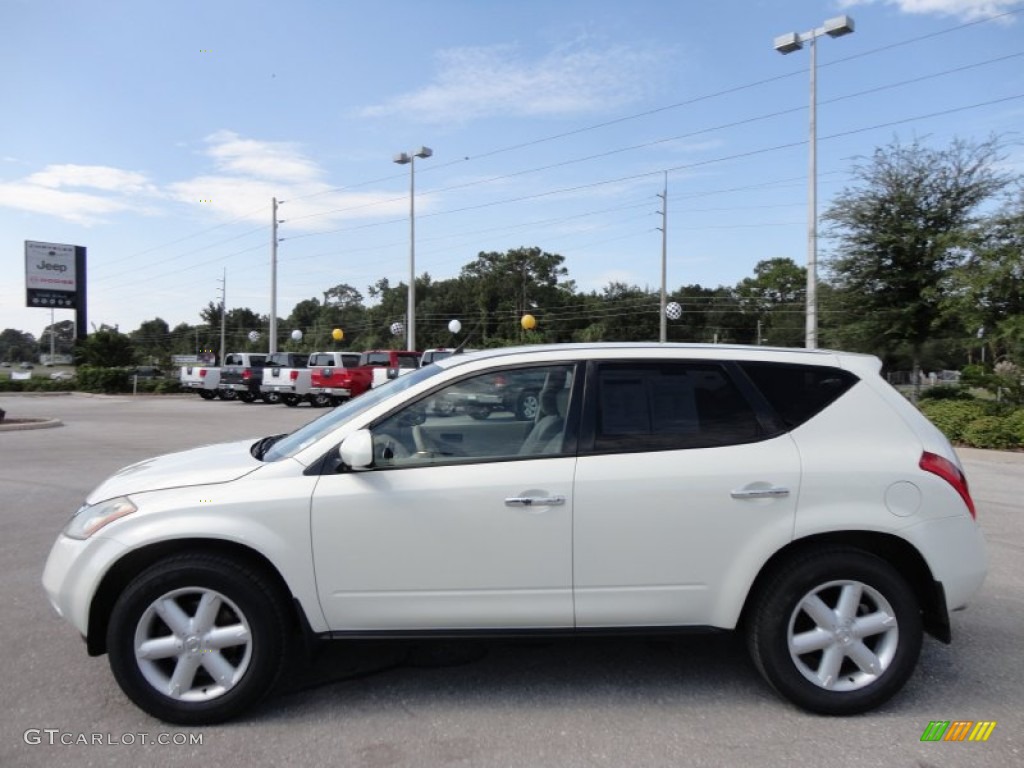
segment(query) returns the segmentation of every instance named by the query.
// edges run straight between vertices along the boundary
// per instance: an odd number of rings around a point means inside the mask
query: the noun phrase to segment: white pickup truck
[[[220,369],[216,366],[194,363],[187,365],[182,365],[180,372],[180,385],[183,389],[198,393],[203,399],[211,400],[219,396],[223,398],[227,397],[219,390],[220,376]]]
[[[310,385],[310,371],[307,365],[310,356],[303,353],[276,352],[270,355],[264,366],[260,390],[264,401],[269,403],[280,402],[293,407],[298,405],[308,397]]]

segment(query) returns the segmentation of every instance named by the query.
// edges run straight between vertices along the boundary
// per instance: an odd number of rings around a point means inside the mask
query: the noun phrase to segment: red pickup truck
[[[322,361],[310,359],[311,376],[310,397],[313,404],[318,406],[335,405],[363,393],[373,386],[401,374],[418,368],[421,353],[413,351],[383,350],[373,350],[356,355],[349,353],[322,353],[334,357]]]

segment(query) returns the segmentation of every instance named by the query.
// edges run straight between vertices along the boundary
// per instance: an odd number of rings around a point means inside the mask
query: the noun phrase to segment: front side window
[[[574,378],[574,365],[550,365],[546,366],[495,371],[466,377],[404,407],[372,426],[376,467],[389,467],[563,455],[574,448],[568,439],[567,416]]]
[[[714,447],[755,441],[764,436],[753,409],[734,384],[723,367],[718,364],[651,362],[647,363],[603,363],[596,366],[594,424],[594,450],[598,452],[624,452]]]

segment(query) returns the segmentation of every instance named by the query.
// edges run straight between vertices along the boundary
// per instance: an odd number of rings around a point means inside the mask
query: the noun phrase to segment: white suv
[[[201,448],[141,462],[114,474],[92,493],[54,544],[42,579],[53,606],[85,636],[90,654],[108,653],[115,678],[134,703],[159,718],[178,723],[214,722],[233,716],[266,694],[282,672],[287,650],[309,639],[543,632],[713,628],[744,631],[757,668],[779,693],[807,710],[831,714],[857,713],[879,705],[899,690],[915,669],[924,631],[949,643],[949,612],[963,607],[985,579],[986,557],[972,501],[956,455],[943,435],[881,378],[877,358],[846,353],[715,346],[601,344],[538,346],[454,356],[408,374],[339,407],[289,435]],[[478,421],[463,413],[439,415],[435,402],[459,391],[521,373],[543,378],[535,417],[527,422],[506,411]]]

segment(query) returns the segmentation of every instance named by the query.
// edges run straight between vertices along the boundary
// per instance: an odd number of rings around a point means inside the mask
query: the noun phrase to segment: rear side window
[[[751,406],[720,365],[696,363],[608,363],[598,365],[596,380],[596,417],[594,449],[599,452],[617,452],[714,447],[755,441],[763,437],[758,420]]]
[[[860,379],[848,371],[832,367],[760,362],[740,362],[739,365],[782,419],[788,429],[794,429],[812,418],[836,400]]]

